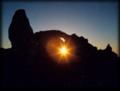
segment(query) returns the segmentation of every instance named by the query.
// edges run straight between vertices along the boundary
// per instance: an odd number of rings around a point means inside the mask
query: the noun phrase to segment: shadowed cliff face
[[[30,25],[27,17],[24,10],[22,9],[16,11],[14,15],[11,23],[9,29],[9,38],[13,47],[10,49],[5,49],[1,48],[0,53],[2,58],[1,62],[3,62],[3,75],[2,86],[5,87],[53,87],[57,86],[62,87],[118,87],[118,81],[117,83],[118,78],[117,73],[118,63],[119,57],[113,52],[111,47],[109,43],[106,48],[103,50],[97,50],[97,47],[95,47],[89,43],[87,39],[82,36],[80,37],[75,34],[69,35],[59,30],[52,30],[42,31],[35,33],[33,33],[33,31]],[[54,48],[59,46],[61,40],[60,39],[61,37],[65,39],[66,43],[68,43],[68,46],[74,48],[74,58],[67,61],[71,61],[67,64],[58,64],[57,61],[58,59],[51,57],[52,52],[53,54],[55,53]],[[50,45],[56,45],[52,47]],[[47,50],[49,49],[50,51]]]
[[[24,49],[28,47],[30,45],[28,45],[31,39],[33,34],[33,30],[32,29],[29,22],[24,10],[22,9],[18,10],[17,10],[14,15],[11,23],[9,29],[9,38],[11,42],[12,46],[12,48],[24,48]]]

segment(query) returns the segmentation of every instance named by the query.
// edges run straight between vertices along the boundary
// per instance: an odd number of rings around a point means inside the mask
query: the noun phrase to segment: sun
[[[63,64],[64,63],[68,63],[68,64],[72,62],[74,60],[75,56],[75,46],[72,40],[62,37],[58,37],[56,38],[51,38],[48,42],[46,48],[46,49],[49,55],[49,57],[53,59],[54,62],[55,60],[55,62]]]
[[[69,53],[69,51],[67,47],[65,46],[61,46],[63,47],[59,48],[59,52],[61,56],[67,56]]]

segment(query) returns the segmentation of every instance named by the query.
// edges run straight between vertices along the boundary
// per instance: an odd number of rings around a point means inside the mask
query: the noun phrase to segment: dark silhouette
[[[12,48],[6,49],[1,48],[0,51],[1,61],[3,64],[3,72],[2,87],[28,87],[32,88],[33,87],[79,87],[83,88],[84,87],[110,87],[114,88],[118,87],[118,61],[120,58],[113,52],[111,47],[109,43],[106,48],[107,49],[101,50],[99,50],[88,42],[88,39],[85,39],[83,36],[79,37],[75,34],[69,35],[59,30],[56,30],[42,31],[35,33],[34,34],[30,25],[24,10],[22,9],[21,9],[16,11],[14,15],[11,23],[9,29],[9,38],[11,42],[12,46]],[[64,37],[65,39],[73,42],[75,46],[75,59],[69,59],[72,60],[69,64],[58,64],[54,61],[52,60],[57,60],[52,58],[46,49],[46,46],[50,39],[54,39],[58,41],[60,37]]]
[[[25,49],[29,47],[29,45],[27,44],[31,44],[28,42],[30,42],[33,34],[33,31],[30,25],[24,10],[23,9],[19,9],[21,10],[16,11],[14,15],[11,23],[9,29],[9,38],[11,42],[12,46],[12,48],[19,49],[19,48],[22,49],[24,48]]]

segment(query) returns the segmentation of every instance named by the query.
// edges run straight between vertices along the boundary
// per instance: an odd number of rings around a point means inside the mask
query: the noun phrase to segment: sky
[[[16,10],[21,9],[25,9],[27,16],[29,20],[34,33],[39,31],[43,31],[53,29],[61,30],[66,33],[69,34],[77,33],[76,34],[76,35],[81,36],[83,36],[89,40],[89,44],[90,43],[94,46],[98,47],[98,49],[105,49],[108,43],[112,46],[114,52],[119,53],[118,50],[118,3],[116,2],[3,2],[2,5],[2,47],[5,48],[10,48],[11,46],[10,42],[8,38],[8,29],[10,24],[12,20],[12,18]]]

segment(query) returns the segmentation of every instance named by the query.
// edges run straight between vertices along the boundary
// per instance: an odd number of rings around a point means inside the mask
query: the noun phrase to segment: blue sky
[[[56,29],[61,30],[69,34],[75,33],[79,36],[83,36],[88,39],[91,44],[98,47],[98,49],[104,49],[109,42],[115,52],[118,53],[118,6],[117,2],[3,2],[2,7],[2,31],[3,38],[2,45],[4,48],[8,48],[11,47],[8,37],[8,29],[12,19],[13,14],[14,14],[17,9],[25,9],[27,15],[29,19],[31,27],[33,28],[34,32],[47,30],[50,29]]]

